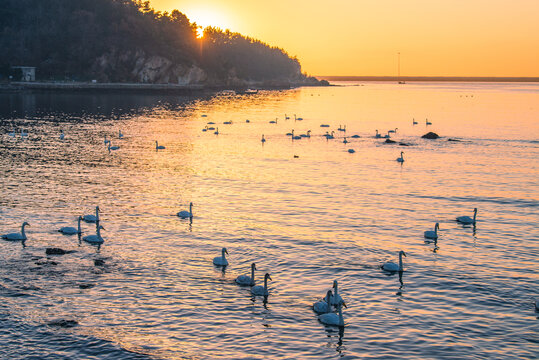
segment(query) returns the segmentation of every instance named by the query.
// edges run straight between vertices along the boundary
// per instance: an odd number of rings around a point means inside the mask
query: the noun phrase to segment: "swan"
[[[338,292],[338,284],[337,280],[334,280],[333,285],[333,287],[334,291],[330,301],[331,305],[337,306],[343,304],[346,308],[346,305],[344,301]]]
[[[251,289],[251,293],[256,296],[267,296],[269,295],[268,288],[267,284],[268,280],[272,280],[270,274],[268,273],[266,273],[264,279],[264,286],[258,285],[252,287]]]
[[[413,119],[413,125],[419,124],[417,123],[419,122],[415,121],[415,118],[413,118]]]
[[[277,117],[276,119],[269,122],[271,124],[277,124]]]
[[[266,142],[266,140],[263,134],[261,140],[262,143]]]
[[[353,149],[348,149],[348,152],[351,153],[355,153],[355,150]]]
[[[343,142],[345,144],[349,143],[348,142],[346,138],[345,136]]]
[[[208,130],[208,126],[207,125],[201,130],[204,132],[206,132]]]
[[[208,130],[215,130],[215,127],[208,127]]]
[[[111,142],[109,140],[108,149],[109,153],[112,149],[112,151],[120,149],[120,147],[118,146],[111,146]]]
[[[328,290],[325,298],[322,299],[318,301],[313,304],[313,309],[316,313],[321,314],[327,313],[331,312],[330,300],[332,296],[332,291]]]
[[[401,250],[399,253],[399,265],[396,264],[392,262],[388,262],[383,264],[381,268],[385,271],[392,272],[403,271],[403,267],[402,258],[403,254],[406,258],[406,256],[405,252]]]
[[[62,227],[57,231],[60,232],[63,234],[68,235],[81,234],[81,224],[82,216],[79,216],[78,219],[78,228],[70,227]]]
[[[207,117],[207,115],[206,114],[202,114],[201,117]]]
[[[256,267],[255,263],[251,263],[251,276],[245,275],[240,275],[236,278],[235,282],[240,285],[254,286],[255,284],[254,276],[256,268]]]
[[[296,117],[296,114],[294,114],[295,121],[300,121],[304,119],[301,117]]]
[[[28,135],[28,133],[23,130],[21,130],[21,138],[27,137]]]
[[[120,129],[118,135],[119,139],[123,139],[124,136],[122,132],[121,131]]]
[[[378,131],[377,129],[376,131],[375,138],[381,138],[381,136]]]
[[[308,130],[306,134],[301,134],[300,136],[305,138],[309,138],[311,137],[310,133],[311,135],[311,130]]]
[[[99,208],[100,207],[96,206],[95,215],[84,215],[82,219],[84,221],[90,223],[97,223],[95,222],[99,221]]]
[[[325,124],[321,124],[320,127],[328,127],[331,125]]]
[[[477,208],[474,208],[474,212],[473,219],[468,216],[460,216],[456,218],[456,221],[463,224],[474,224],[475,226],[476,222]]]
[[[190,202],[189,209],[189,211],[183,210],[177,213],[177,216],[184,219],[188,218],[192,218],[193,216],[192,208],[194,203]]]
[[[402,163],[404,162],[403,154],[402,150],[401,153],[400,157],[396,159],[396,161]]]
[[[12,233],[1,235],[2,239],[12,241],[16,241],[20,240],[25,241],[27,238],[25,232],[25,226],[29,226],[31,225],[27,222],[23,222],[22,226],[21,227],[21,232],[19,233]]]
[[[434,229],[434,231],[430,230],[424,232],[424,237],[428,239],[436,239],[438,238],[437,231],[439,228],[439,223],[436,223]]]
[[[216,123],[214,122],[210,122],[212,121],[206,123],[210,125],[212,125]]]
[[[429,119],[426,119],[426,125],[432,125],[432,123],[427,120]]]
[[[338,314],[331,312],[323,314],[322,314],[318,317],[319,321],[326,325],[344,327],[344,321],[342,313],[342,306],[338,306]]]
[[[289,120],[290,119],[289,115],[288,117],[286,113],[285,116],[285,120]]]
[[[165,146],[159,145],[158,146],[158,141],[155,141],[156,146],[156,150],[166,149],[165,148]]]
[[[60,129],[60,133],[59,138],[60,140],[64,140],[65,136],[62,129],[61,131]]]
[[[248,119],[247,118],[246,123],[250,123],[250,120]]]
[[[334,139],[334,131],[332,131],[330,135],[329,132],[325,132],[327,133],[324,135],[326,138],[327,139]]]
[[[215,133],[214,131],[215,136],[216,135],[219,135],[219,131],[217,126]]]
[[[96,235],[89,235],[82,238],[82,240],[83,240],[89,243],[96,244],[100,244],[104,243],[104,239],[101,237],[100,233],[100,229],[101,229],[105,230],[103,226],[99,225],[97,226],[96,227]]]
[[[295,140],[300,140],[303,138],[301,136],[295,135],[297,136],[293,136],[292,139]]]
[[[13,131],[8,133],[9,136],[14,138],[16,136],[15,131],[14,129]]]
[[[288,136],[294,136],[294,129],[292,129],[292,131],[288,133],[285,134]]]
[[[398,129],[398,128],[393,129],[395,130],[389,130],[388,133],[396,133]]]
[[[104,136],[104,144],[106,145],[110,143],[110,140],[108,140],[106,134]]]
[[[228,253],[226,248],[222,248],[222,256],[215,257],[213,260],[213,264],[217,266],[227,266],[228,264],[228,262],[225,256],[225,254],[229,254]]]
[[[222,123],[224,124],[232,124],[232,121],[226,121],[224,122]]]
[[[346,126],[345,124],[342,128],[341,125],[338,126],[340,127],[336,130],[346,132]]]
[[[389,133],[391,132],[389,130],[386,135],[383,136],[383,138],[389,139],[390,137]]]

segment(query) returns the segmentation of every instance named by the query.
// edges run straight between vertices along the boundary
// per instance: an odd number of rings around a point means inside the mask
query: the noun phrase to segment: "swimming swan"
[[[192,208],[194,203],[190,202],[189,209],[189,211],[183,210],[177,213],[177,216],[184,219],[188,218],[192,218],[193,216]]]
[[[264,279],[264,286],[258,285],[251,288],[251,293],[256,296],[267,296],[269,295],[268,288],[267,284],[268,280],[272,280],[269,273],[266,273]]]
[[[101,237],[100,233],[100,229],[101,229],[105,230],[103,226],[99,225],[100,226],[96,226],[96,235],[89,235],[82,238],[82,240],[86,241],[86,242],[94,244],[100,244],[104,243],[104,239]]]
[[[404,162],[403,153],[401,150],[401,155],[400,157],[396,159],[396,161],[402,163]]]
[[[120,131],[122,130],[119,130],[119,134],[118,135],[119,139],[123,139],[124,136],[122,132]]]
[[[63,234],[68,235],[81,234],[81,224],[82,216],[79,216],[78,219],[78,228],[70,227],[62,227],[57,231],[60,232]]]
[[[403,271],[403,265],[402,258],[403,254],[406,258],[406,256],[405,252],[401,250],[399,253],[399,265],[396,264],[392,262],[388,262],[383,264],[381,268],[382,268],[382,270],[390,272],[398,272]]]
[[[432,125],[432,122],[429,122],[427,118],[426,120],[426,125]]]
[[[342,306],[338,306],[338,314],[331,312],[323,314],[318,317],[319,321],[326,325],[343,327],[344,325],[344,321],[342,313]]]
[[[327,313],[331,312],[330,300],[332,296],[332,291],[328,290],[325,298],[322,299],[318,301],[313,304],[313,309],[316,313],[321,314]]]
[[[240,285],[253,286],[255,285],[254,275],[255,273],[256,267],[255,263],[251,263],[251,276],[245,275],[240,275],[236,278],[235,282]]]
[[[456,221],[463,224],[474,224],[475,226],[476,222],[477,208],[474,208],[474,212],[473,219],[468,216],[460,216],[456,218]]]
[[[424,237],[428,239],[436,239],[438,238],[437,231],[439,228],[439,223],[436,223],[434,229],[434,231],[430,230],[424,232]]]
[[[60,129],[60,133],[59,138],[60,140],[64,140],[65,136],[62,129],[61,131]]]
[[[95,215],[84,215],[82,219],[84,221],[90,223],[97,223],[95,222],[99,221],[99,208],[100,207],[96,206]]]
[[[225,254],[229,254],[228,253],[226,248],[222,248],[222,256],[215,257],[213,260],[213,264],[217,266],[227,266],[228,264],[228,262],[225,256]]]
[[[113,150],[117,150],[121,148],[118,146],[111,146],[111,142],[109,140],[108,149],[109,153],[111,150],[115,151]]]
[[[266,140],[263,134],[261,140],[262,143],[266,142]]]
[[[331,301],[331,305],[338,306],[342,304],[346,307],[346,305],[344,301],[338,292],[338,284],[337,280],[334,280],[333,285],[334,292],[332,297],[331,298],[330,303]]]
[[[12,241],[18,241],[20,240],[25,241],[27,238],[25,232],[25,226],[30,226],[30,224],[26,222],[24,222],[21,227],[21,232],[19,233],[11,233],[2,235],[2,239]]]
[[[413,125],[419,124],[417,123],[419,122],[415,121],[415,118],[413,118],[413,119]]]
[[[377,138],[381,138],[381,136],[378,131],[377,129],[376,132],[376,133],[374,137]]]
[[[396,133],[398,129],[398,128],[393,129],[395,130],[389,130],[388,133]]]
[[[159,145],[158,146],[158,141],[155,141],[156,146],[156,150],[160,150],[165,149],[165,146]]]

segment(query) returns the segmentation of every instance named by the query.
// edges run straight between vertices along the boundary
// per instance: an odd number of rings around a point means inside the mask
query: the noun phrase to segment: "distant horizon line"
[[[466,81],[489,82],[539,82],[539,77],[513,76],[512,77],[508,76],[378,76],[338,75],[324,75],[326,76],[317,75],[315,77],[321,80],[334,81]]]

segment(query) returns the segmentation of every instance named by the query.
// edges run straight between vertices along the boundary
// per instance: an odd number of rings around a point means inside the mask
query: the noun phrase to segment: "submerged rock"
[[[84,289],[92,288],[96,285],[91,283],[90,283],[87,283],[83,284],[79,284],[79,288]]]
[[[393,144],[397,142],[392,140],[390,140],[389,138],[385,140],[384,143],[389,144]]]
[[[439,135],[433,132],[428,132],[428,133],[422,136],[422,138],[429,139],[438,139],[439,137]]]
[[[400,142],[399,145],[402,146],[409,146],[411,145],[406,143]]]
[[[461,142],[461,140],[457,139],[451,139],[451,138],[446,141],[458,142]]]
[[[97,266],[104,266],[105,263],[103,259],[95,259],[94,261],[94,265]]]
[[[78,325],[78,322],[74,320],[68,319],[59,319],[51,321],[47,324],[50,326],[55,326],[65,328],[70,328],[75,326]]]
[[[69,252],[60,248],[46,248],[46,254],[49,255],[63,255],[68,253]]]
[[[44,261],[38,261],[34,263],[37,265],[58,265],[58,263],[54,261],[50,261],[42,260]]]

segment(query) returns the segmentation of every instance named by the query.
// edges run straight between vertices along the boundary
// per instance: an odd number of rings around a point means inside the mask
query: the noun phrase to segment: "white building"
[[[20,81],[28,82],[35,81],[35,67],[13,66],[12,69],[20,69],[22,75]]]

